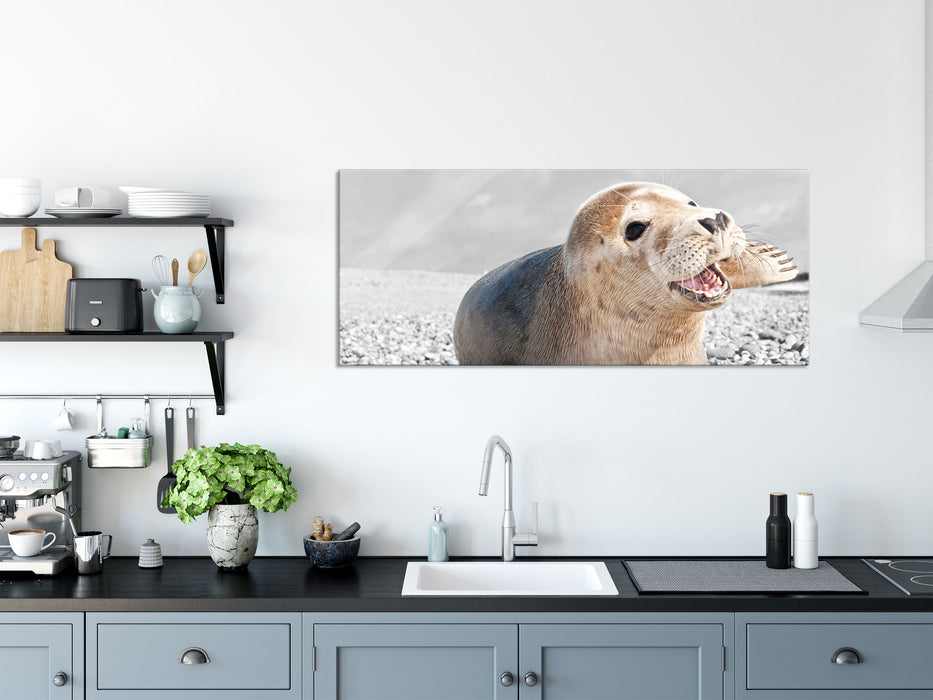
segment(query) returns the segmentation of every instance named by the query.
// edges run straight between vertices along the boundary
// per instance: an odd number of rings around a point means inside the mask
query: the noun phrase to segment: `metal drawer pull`
[[[179,658],[180,663],[189,665],[210,663],[210,659],[207,654],[202,648],[193,647],[192,648],[186,649]]]
[[[68,675],[63,672],[58,672],[52,679],[52,684],[57,687],[61,687],[65,685],[68,681]]]
[[[864,662],[859,652],[853,648],[845,647],[837,650],[832,657],[832,662],[838,664],[858,664]]]
[[[508,687],[512,685],[514,680],[513,675],[509,672],[503,672],[500,678],[500,681],[502,686]]]
[[[526,686],[532,687],[536,685],[538,681],[537,675],[533,672],[527,672],[524,677],[524,682]]]

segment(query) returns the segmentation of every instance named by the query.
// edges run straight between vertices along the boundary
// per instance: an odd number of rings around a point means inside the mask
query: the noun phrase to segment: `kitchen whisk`
[[[163,255],[160,254],[153,257],[152,262],[152,267],[155,274],[159,281],[161,286],[169,286],[171,278],[170,275],[168,259]]]

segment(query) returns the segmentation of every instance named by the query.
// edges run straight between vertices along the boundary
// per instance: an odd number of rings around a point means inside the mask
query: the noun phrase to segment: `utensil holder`
[[[144,468],[150,466],[152,457],[153,436],[149,434],[150,402],[148,396],[144,399],[144,426],[147,436],[143,438],[114,438],[101,436],[104,431],[103,420],[102,398],[97,396],[98,432],[96,436],[90,436],[86,439],[87,459],[87,467],[92,468]]]

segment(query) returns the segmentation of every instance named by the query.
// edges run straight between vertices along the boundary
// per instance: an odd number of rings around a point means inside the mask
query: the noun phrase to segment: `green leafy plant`
[[[249,445],[221,443],[217,446],[208,446],[189,450],[172,465],[177,481],[164,498],[162,504],[175,507],[180,521],[191,524],[196,516],[206,512],[215,504],[250,504],[268,513],[286,509],[297,499],[297,493],[290,480],[291,469],[280,464],[275,454],[257,445]]]

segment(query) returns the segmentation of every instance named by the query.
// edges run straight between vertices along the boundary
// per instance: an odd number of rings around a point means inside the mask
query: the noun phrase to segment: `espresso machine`
[[[53,575],[73,565],[74,534],[79,530],[80,468],[82,455],[76,451],[63,451],[61,455],[45,459],[30,459],[17,452],[0,459],[0,572],[24,571],[42,575]],[[8,532],[22,529],[36,529],[54,533],[57,537],[52,545],[34,556],[22,557],[14,554],[9,544]]]

